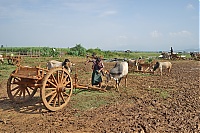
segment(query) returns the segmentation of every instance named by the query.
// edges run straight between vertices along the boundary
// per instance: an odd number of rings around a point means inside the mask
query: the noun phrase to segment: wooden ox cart
[[[13,101],[17,103],[21,103],[25,102],[29,100],[34,96],[38,89],[40,89],[40,96],[46,108],[51,111],[56,111],[61,109],[68,104],[68,103],[73,92],[73,88],[85,89],[89,89],[102,91],[106,91],[105,88],[101,88],[89,85],[78,84],[78,80],[77,75],[76,73],[74,77],[74,82],[72,82],[72,78],[66,68],[60,67],[58,67],[50,69],[50,70],[38,67],[32,67],[18,66],[15,71],[12,72],[8,80],[7,85],[7,89],[8,97]]]

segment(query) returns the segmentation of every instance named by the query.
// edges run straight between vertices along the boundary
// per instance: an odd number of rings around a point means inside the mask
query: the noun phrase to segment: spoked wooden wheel
[[[42,100],[46,108],[52,111],[56,111],[63,108],[63,107],[67,105],[70,99],[71,94],[72,96],[73,85],[72,80],[70,76],[68,71],[64,68],[52,68],[47,74],[44,78],[42,85],[41,92],[40,92]]]
[[[22,103],[27,101],[31,99],[37,91],[37,88],[33,87],[32,87],[25,83],[28,83],[32,80],[28,79],[24,79],[17,77],[10,76],[7,83],[7,93],[9,98],[13,101],[17,103]]]

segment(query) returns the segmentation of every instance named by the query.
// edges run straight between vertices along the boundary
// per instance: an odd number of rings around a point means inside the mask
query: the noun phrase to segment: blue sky
[[[119,50],[158,51],[162,50],[166,51],[170,50],[171,45],[176,50],[182,50],[194,48],[199,48],[199,0],[0,0],[0,44],[9,47],[25,47],[30,46],[32,47],[45,46],[61,48],[74,47],[77,43],[88,49],[91,48],[99,48],[103,50]]]

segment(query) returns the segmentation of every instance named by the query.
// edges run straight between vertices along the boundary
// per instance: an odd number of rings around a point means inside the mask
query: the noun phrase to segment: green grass
[[[161,91],[160,93],[160,97],[164,99],[168,99],[166,98],[170,97],[170,94],[166,91]]]
[[[161,88],[148,88],[149,91],[153,92],[153,93],[158,95],[160,98],[165,99],[169,98],[170,96],[169,91],[167,90],[165,90]]]
[[[97,108],[104,105],[110,104],[116,100],[118,96],[116,93],[117,92],[106,92],[92,91],[77,89],[75,90],[77,91],[74,91],[72,96],[70,100],[70,103],[73,109],[74,108],[81,110],[86,110],[90,109]]]
[[[148,73],[136,72],[130,72],[129,75],[144,76],[152,76],[152,74]]]
[[[16,66],[12,65],[8,65],[7,63],[3,63],[5,64],[0,64],[0,82],[4,80],[9,78],[10,74],[16,69]]]

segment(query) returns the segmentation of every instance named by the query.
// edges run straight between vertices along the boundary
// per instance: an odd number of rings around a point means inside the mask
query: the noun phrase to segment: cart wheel
[[[42,86],[40,94],[43,102],[46,108],[52,111],[56,111],[63,108],[65,106],[66,106],[70,99],[71,94],[72,96],[73,85],[72,80],[70,76],[68,71],[64,68],[52,68],[43,79]]]
[[[33,87],[29,87],[23,83],[28,81],[23,81],[27,79],[22,79],[18,77],[16,77],[10,76],[7,83],[7,93],[9,98],[13,101],[17,103],[22,103],[27,101],[31,99],[37,91],[37,88]]]

